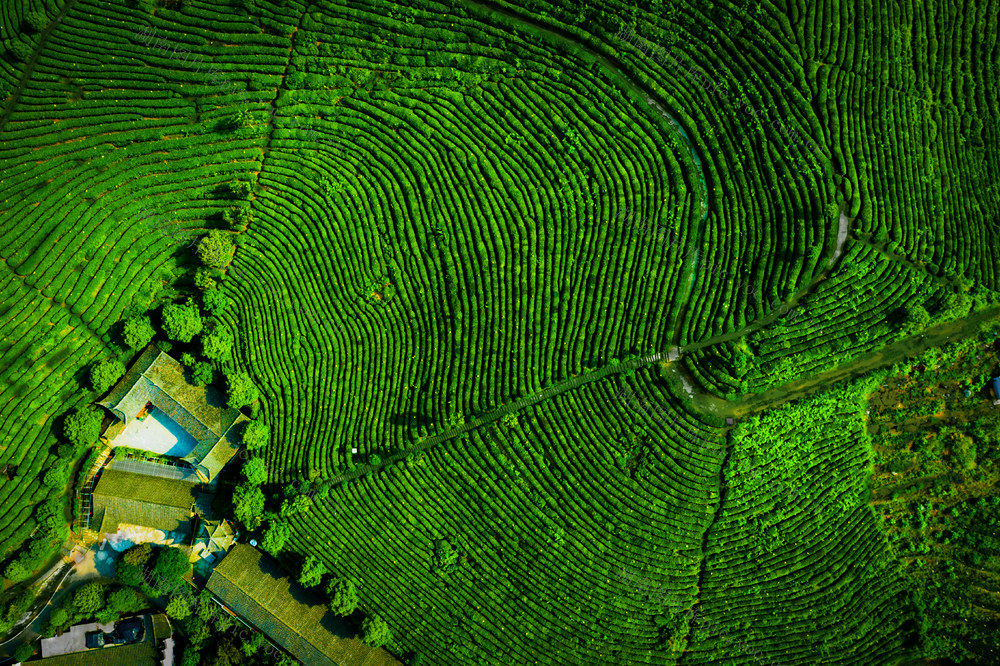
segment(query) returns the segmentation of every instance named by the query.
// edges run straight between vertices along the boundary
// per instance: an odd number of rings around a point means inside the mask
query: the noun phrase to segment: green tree
[[[252,210],[248,203],[244,202],[228,209],[223,214],[223,219],[226,223],[229,229],[236,231],[244,230],[252,223],[254,218]]]
[[[155,331],[148,316],[137,316],[126,319],[123,329],[123,341],[129,348],[134,349],[142,348],[149,344],[155,335]]]
[[[248,451],[255,451],[263,448],[268,444],[269,438],[269,429],[267,425],[261,421],[254,420],[247,423],[244,429],[242,437],[242,442]]]
[[[282,503],[280,508],[279,515],[283,518],[305,512],[312,508],[313,504],[311,497],[299,494],[289,499],[285,499]]]
[[[214,316],[219,316],[224,312],[229,302],[227,297],[218,289],[206,291],[202,296],[202,301],[205,309]]]
[[[27,62],[31,57],[32,51],[31,46],[15,38],[8,43],[8,52],[14,59],[23,62]]]
[[[138,611],[145,607],[145,603],[143,599],[135,590],[128,587],[119,587],[112,592],[108,597],[108,607],[118,613],[130,613]]]
[[[152,573],[153,579],[158,588],[168,586],[173,583],[180,580],[191,571],[191,565],[187,555],[181,549],[167,546],[158,550]]]
[[[345,578],[336,578],[331,580],[327,587],[327,593],[330,599],[329,607],[333,613],[342,616],[347,616],[355,611],[360,601],[355,583],[351,579]]]
[[[143,567],[148,563],[151,558],[153,553],[151,544],[147,543],[143,543],[132,547],[125,551],[121,559],[131,565]]]
[[[320,584],[323,576],[328,572],[323,561],[312,555],[308,555],[302,567],[298,582],[305,587],[314,587]]]
[[[203,352],[205,357],[213,361],[222,361],[227,360],[231,357],[233,348],[233,337],[226,327],[220,325],[207,335],[203,336],[202,341]]]
[[[213,229],[198,243],[197,253],[201,261],[210,268],[222,269],[229,265],[233,258],[235,247],[230,234],[218,229]]]
[[[239,408],[250,404],[259,398],[259,393],[248,374],[241,372],[237,372],[227,376],[227,381],[228,397],[227,404],[232,407]]]
[[[931,316],[923,305],[917,304],[911,304],[905,307],[907,318],[906,326],[908,330],[912,332],[920,331],[927,328],[931,320]]]
[[[214,275],[216,269],[200,268],[195,272],[194,282],[196,287],[203,292],[214,290],[217,288],[217,282]]]
[[[233,495],[234,513],[237,520],[252,530],[260,525],[265,506],[265,496],[259,487],[248,483],[243,483],[236,487]]]
[[[152,551],[150,544],[146,543],[138,545],[126,550],[115,566],[115,572],[116,578],[125,584],[135,587],[140,587],[146,583],[144,575],[146,566],[151,557]]]
[[[382,647],[391,641],[392,637],[388,624],[377,615],[373,615],[365,618],[362,624],[363,640],[367,645],[374,647]]]
[[[231,128],[236,129],[245,129],[251,127],[253,123],[253,116],[251,112],[247,110],[240,110],[231,118],[230,123]]]
[[[31,573],[19,559],[14,559],[6,566],[4,573],[4,577],[9,580],[12,584],[16,584],[22,582],[30,577]]]
[[[91,617],[97,612],[105,607],[105,601],[104,584],[97,582],[91,582],[84,585],[77,589],[73,596],[73,603],[76,608],[77,612],[81,618]]]
[[[203,330],[203,323],[197,307],[190,298],[185,304],[169,304],[163,307],[162,315],[165,334],[171,339],[184,343],[188,343]]]
[[[288,524],[279,520],[273,520],[268,527],[261,542],[261,548],[270,554],[274,556],[281,552],[291,534],[291,530]]]
[[[512,413],[504,414],[501,421],[503,425],[509,429],[517,428],[519,424],[518,421],[517,415]]]
[[[38,11],[31,11],[26,14],[24,22],[33,32],[39,32],[45,29],[49,23],[49,19],[45,13]]]
[[[22,643],[14,650],[14,659],[18,662],[26,662],[34,655],[34,651],[30,643]]]
[[[101,413],[95,408],[90,406],[74,409],[65,419],[63,423],[63,435],[74,447],[80,448],[92,445],[98,441],[102,419]]]
[[[248,460],[244,465],[242,471],[244,477],[248,483],[258,487],[267,481],[267,470],[264,462],[261,458],[255,457]]]
[[[69,465],[63,461],[58,461],[46,471],[42,481],[44,485],[55,490],[60,490],[64,488],[68,482],[70,470]]]
[[[244,200],[248,199],[252,191],[252,184],[245,180],[238,179],[227,184],[231,198]]]
[[[125,367],[123,363],[116,359],[105,359],[93,364],[90,368],[89,375],[92,388],[99,393],[104,393],[114,385],[125,373]]]
[[[57,606],[51,610],[53,611],[49,616],[49,627],[59,628],[62,627],[70,622],[69,612],[61,606]]]
[[[178,620],[184,620],[191,616],[191,610],[189,602],[185,597],[179,596],[174,596],[168,603],[166,607],[166,613],[172,618]]]
[[[203,386],[211,383],[214,379],[214,370],[209,362],[197,362],[193,368],[192,373],[192,382],[198,386]]]

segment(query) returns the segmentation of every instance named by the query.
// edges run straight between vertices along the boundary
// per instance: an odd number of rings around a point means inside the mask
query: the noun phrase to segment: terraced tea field
[[[76,479],[45,485],[45,469],[79,467],[61,439],[63,413],[95,400],[86,367],[105,358],[131,361],[121,322],[145,313],[162,329],[160,306],[193,297],[206,329],[167,344],[187,366],[210,362],[218,385],[242,371],[261,393],[245,410],[271,429],[260,456],[266,507],[240,530],[267,545],[294,575],[313,566],[357,586],[358,608],[349,623],[379,617],[391,631],[385,647],[411,664],[798,664],[997,663],[997,644],[950,632],[899,548],[891,522],[910,509],[881,505],[883,443],[871,431],[870,395],[938,330],[966,337],[1000,300],[997,0],[826,3],[576,0],[349,2],[290,0],[13,0],[1,8],[0,218],[3,308],[0,354],[1,462],[17,474],[0,484],[2,566],[27,547],[43,500],[71,496]],[[983,623],[997,611],[963,589],[947,598],[983,605]],[[986,380],[1000,372],[993,359],[975,386],[988,412]],[[992,567],[998,555],[991,540],[974,552]],[[305,486],[313,500],[281,504]],[[988,509],[996,484],[978,488]]]

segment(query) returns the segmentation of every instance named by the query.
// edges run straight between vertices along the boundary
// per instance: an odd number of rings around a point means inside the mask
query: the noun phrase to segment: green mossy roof
[[[276,562],[246,544],[236,544],[212,573],[206,587],[226,606],[249,623],[263,632],[275,643],[306,664],[352,666],[399,666],[399,662],[385,650],[371,648],[356,638],[349,638],[352,634],[343,622],[328,612],[325,605],[297,583],[291,580]]]
[[[148,402],[160,409],[198,442],[193,450],[183,459],[193,465],[204,482],[211,482],[238,451],[237,425],[249,419],[238,410],[227,407],[222,393],[210,386],[196,386],[186,380],[184,366],[151,343],[100,404],[113,413],[124,424],[131,422]],[[121,430],[108,428],[108,436],[113,439]]]
[[[193,506],[197,500],[196,485],[179,480],[122,471],[108,468],[103,471],[93,494],[93,525],[98,526],[101,533],[117,531],[119,524],[137,525],[170,532],[184,532],[189,530]]]

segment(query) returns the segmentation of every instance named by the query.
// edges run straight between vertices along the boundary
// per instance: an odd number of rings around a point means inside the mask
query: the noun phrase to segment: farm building
[[[399,662],[388,652],[367,646],[357,638],[339,638],[347,628],[340,626],[340,620],[326,612],[326,606],[303,587],[289,578],[276,562],[246,544],[236,544],[212,573],[207,586],[225,608],[268,636],[271,641],[305,664],[323,666],[338,664],[342,666],[399,666]]]
[[[99,534],[115,534],[122,530],[129,533],[129,538],[134,542],[145,541],[164,544],[185,542],[192,530],[192,519],[196,513],[199,495],[196,491],[197,484],[180,480],[130,472],[109,468],[103,472],[92,495],[93,515],[90,523]]]
[[[100,404],[110,411],[117,420],[106,431],[103,438],[111,446],[125,446],[183,459],[192,466],[203,483],[210,483],[236,454],[239,448],[237,435],[241,423],[249,419],[238,410],[226,407],[224,396],[211,386],[197,386],[186,380],[184,366],[151,344]]]

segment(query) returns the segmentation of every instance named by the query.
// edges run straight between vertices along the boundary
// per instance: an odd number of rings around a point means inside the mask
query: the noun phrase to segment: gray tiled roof
[[[345,632],[346,628],[340,619],[327,612],[325,605],[304,588],[290,579],[275,561],[246,544],[236,544],[211,574],[207,587],[226,607],[263,632],[275,643],[306,664],[352,666],[400,666],[400,662],[384,650],[369,647],[356,638],[342,638],[334,631]]]
[[[134,420],[149,401],[180,426],[198,442],[185,460],[193,465],[204,482],[211,482],[238,451],[239,445],[232,433],[239,432],[233,427],[249,419],[238,410],[227,407],[223,393],[211,386],[197,387],[186,380],[184,366],[151,344],[100,404],[107,408],[126,424]],[[113,439],[116,433],[109,428],[108,432]]]

